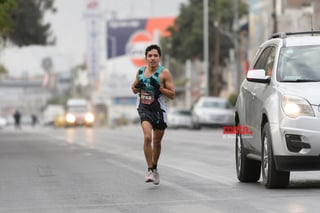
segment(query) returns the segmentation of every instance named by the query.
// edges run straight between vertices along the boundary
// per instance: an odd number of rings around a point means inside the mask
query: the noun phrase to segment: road
[[[187,130],[167,130],[163,143],[162,154],[159,163],[159,169],[161,176],[161,182],[159,186],[144,182],[146,167],[142,149],[142,133],[139,126],[131,125],[111,129],[105,128],[78,128],[60,129],[37,127],[17,130],[10,127],[0,130],[0,212],[30,212],[35,213],[50,212],[83,212],[132,213],[193,213],[250,212],[254,213],[263,212],[295,213],[300,212],[317,212],[320,206],[318,202],[320,189],[320,172],[308,172],[292,173],[289,187],[285,189],[270,190],[265,188],[260,182],[251,184],[239,183],[236,178],[234,162],[234,139],[229,135],[223,135],[221,129]]]

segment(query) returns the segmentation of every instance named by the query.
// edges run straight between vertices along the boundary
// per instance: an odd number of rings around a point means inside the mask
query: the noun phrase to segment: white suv
[[[320,170],[320,56],[320,32],[278,33],[262,44],[256,54],[245,79],[242,83],[236,105],[235,118],[235,123],[237,127],[236,148],[235,146],[237,178],[242,182],[257,182],[262,172],[262,182],[268,188],[286,187],[289,183],[290,177],[290,171],[303,171]],[[247,130],[242,133],[242,129]]]

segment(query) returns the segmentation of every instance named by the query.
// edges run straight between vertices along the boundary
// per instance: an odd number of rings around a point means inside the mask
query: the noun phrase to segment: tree
[[[170,55],[170,58],[174,58],[183,63],[188,59],[196,59],[203,60],[203,1],[195,0],[189,0],[188,5],[182,4],[180,8],[180,13],[176,20],[175,25],[168,29],[172,36],[165,38],[162,42],[164,51]],[[231,36],[225,36],[226,32],[232,32],[234,14],[233,7],[234,0],[209,0],[209,47],[209,77],[211,85],[209,85],[211,92],[213,87],[219,87],[222,85],[212,85],[213,77],[220,78],[218,75],[213,76],[212,71],[215,64],[218,65],[218,69],[225,64],[226,59],[229,55],[229,49],[233,47],[233,42]],[[240,16],[247,14],[247,5],[241,2],[239,9]],[[219,78],[218,82],[221,82]]]
[[[52,33],[50,30],[51,25],[47,23],[43,23],[43,16],[46,11],[56,12],[56,10],[53,6],[54,0],[1,0],[0,8],[4,10],[6,9],[8,15],[5,17],[9,24],[0,26],[0,35],[4,42],[6,43],[10,42],[20,47],[30,45],[49,45],[55,43],[55,38],[52,37]]]
[[[10,11],[16,6],[15,1],[5,0],[0,0],[0,34],[1,36],[7,34],[13,26],[13,21],[10,16]]]
[[[0,66],[0,78],[2,74],[3,75],[7,74],[7,70],[1,63]]]

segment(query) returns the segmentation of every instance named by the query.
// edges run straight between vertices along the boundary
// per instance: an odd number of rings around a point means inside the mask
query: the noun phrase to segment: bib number
[[[141,98],[141,103],[145,104],[149,104],[148,105],[153,103],[154,101],[154,93],[151,91],[146,91],[142,90],[141,93],[140,100]]]

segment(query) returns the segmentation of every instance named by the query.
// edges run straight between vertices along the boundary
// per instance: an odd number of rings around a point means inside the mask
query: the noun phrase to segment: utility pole
[[[276,0],[273,0],[273,10],[272,14],[273,22],[273,33],[277,33],[278,31],[277,17],[276,4]]]
[[[314,12],[313,11],[313,16],[312,25],[313,23],[312,29],[317,30],[319,30],[320,28],[320,4],[319,0],[313,0],[312,4]]]
[[[209,90],[210,86],[209,81],[209,71],[208,67],[209,55],[209,35],[208,31],[209,28],[208,23],[209,25],[208,18],[208,0],[203,0],[203,45],[204,63],[204,79],[205,83],[204,84],[204,88],[205,90],[204,95],[207,96],[209,95]]]
[[[234,4],[234,11],[233,30],[233,37],[235,53],[236,67],[236,93],[239,93],[239,89],[242,81],[242,75],[243,71],[242,70],[241,59],[240,54],[241,54],[239,42],[239,4],[239,0],[233,0]]]
[[[214,60],[213,79],[213,96],[219,96],[221,84],[222,84],[221,80],[220,61],[220,48],[221,40],[219,28],[220,28],[220,14],[218,11],[217,18],[217,20],[216,20],[214,25],[216,29],[215,30],[215,47]],[[217,6],[218,10],[219,12],[220,7],[221,6]]]

